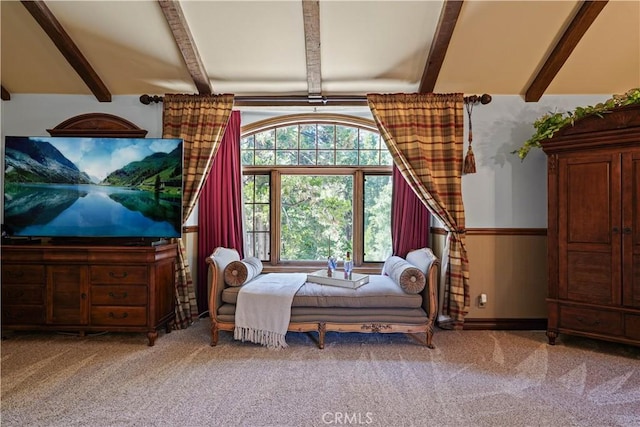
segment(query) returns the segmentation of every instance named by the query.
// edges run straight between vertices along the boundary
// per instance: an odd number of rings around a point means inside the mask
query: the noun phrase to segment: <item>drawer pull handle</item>
[[[127,292],[122,292],[121,294],[117,294],[113,292],[109,292],[109,294],[108,294],[111,298],[118,299],[123,299],[127,298],[128,295]]]
[[[126,312],[125,312],[120,316],[118,316],[112,312],[110,312],[109,315],[110,318],[117,319],[124,319],[128,317],[128,313]]]
[[[124,272],[120,274],[113,272],[109,272],[109,276],[116,279],[123,279],[127,277],[127,272]]]

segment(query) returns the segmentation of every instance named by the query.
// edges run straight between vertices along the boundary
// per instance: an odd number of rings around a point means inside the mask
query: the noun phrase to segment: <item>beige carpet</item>
[[[231,334],[222,332],[218,347],[209,347],[208,319],[203,319],[188,329],[160,335],[154,347],[147,347],[144,334],[108,334],[83,338],[53,333],[14,333],[1,343],[1,426],[342,426],[346,425],[399,426],[640,426],[640,348],[560,335],[557,346],[548,346],[543,331],[435,331],[435,350],[429,350],[405,335],[327,334],[325,350],[319,350],[307,334],[287,334],[288,349],[272,351],[254,344],[232,341]]]

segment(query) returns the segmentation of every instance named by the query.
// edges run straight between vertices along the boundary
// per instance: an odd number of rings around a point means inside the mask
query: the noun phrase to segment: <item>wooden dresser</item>
[[[601,117],[593,116],[582,119],[558,132],[553,138],[543,142],[543,149],[548,156],[548,327],[547,334],[550,344],[554,344],[559,333],[572,334],[636,345],[640,345],[640,105],[617,108]]]
[[[2,330],[50,330],[79,332],[82,336],[87,332],[109,331],[128,332],[146,332],[149,346],[154,345],[159,327],[164,326],[166,332],[170,332],[174,320],[175,266],[177,251],[176,243],[157,246],[98,246],[36,245],[3,245],[1,257],[2,267]]]

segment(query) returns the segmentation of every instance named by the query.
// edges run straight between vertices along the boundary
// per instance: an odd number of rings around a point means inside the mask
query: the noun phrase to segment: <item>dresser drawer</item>
[[[3,307],[6,305],[43,305],[45,301],[45,287],[42,285],[15,285],[2,283],[2,290],[1,294]]]
[[[585,332],[601,333],[620,336],[623,335],[623,318],[621,313],[610,311],[564,306],[560,306],[560,327]]]
[[[146,307],[130,307],[108,306],[91,306],[91,326],[145,326],[147,323],[147,311]]]
[[[90,280],[92,284],[146,284],[148,281],[147,267],[144,266],[110,265],[108,266],[91,266],[90,271]]]
[[[146,305],[147,303],[147,286],[139,285],[95,285],[91,287],[91,305],[125,306]]]
[[[3,303],[2,310],[2,316],[1,316],[3,325],[7,326],[12,325],[40,325],[45,323],[45,309],[44,305],[39,306],[33,305],[26,305],[22,306],[18,305],[14,305],[8,306]]]
[[[32,265],[11,264],[7,265],[2,265],[2,284],[34,284],[45,285],[45,269],[43,265]]]

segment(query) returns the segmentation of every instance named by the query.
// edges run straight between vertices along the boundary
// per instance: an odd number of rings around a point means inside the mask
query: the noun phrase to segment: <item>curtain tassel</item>
[[[465,157],[464,164],[463,172],[466,174],[476,173],[476,169],[475,158],[472,148],[471,144],[469,144],[468,149],[468,150]]]
[[[469,124],[468,141],[469,143],[467,152],[464,161],[463,173],[466,174],[476,173],[476,168],[475,157],[472,148],[472,143],[473,137],[471,116],[472,114],[473,104],[468,102],[465,106],[468,114]]]

